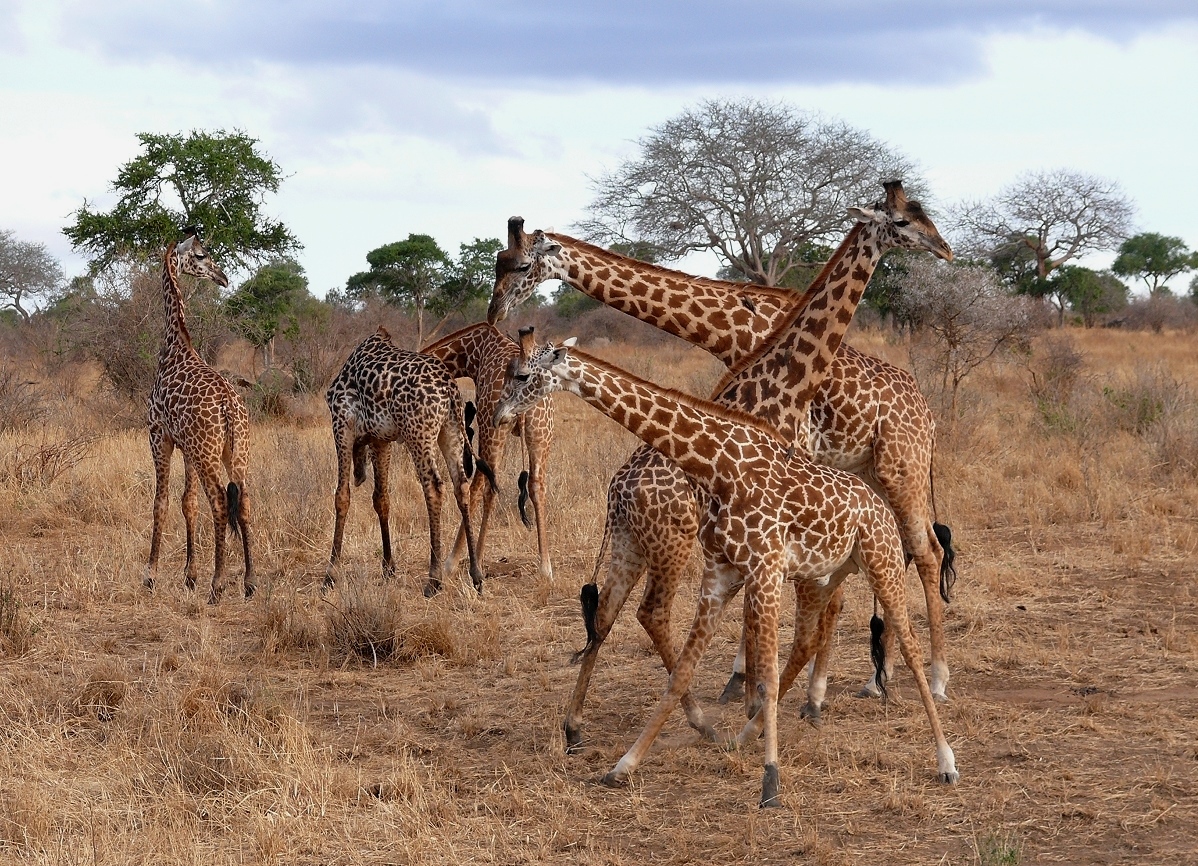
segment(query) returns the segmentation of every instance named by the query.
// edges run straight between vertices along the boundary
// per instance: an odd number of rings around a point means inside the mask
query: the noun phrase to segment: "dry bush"
[[[1029,391],[1036,405],[1040,419],[1046,428],[1072,432],[1081,420],[1077,414],[1075,404],[1076,391],[1080,383],[1084,362],[1082,354],[1077,350],[1075,342],[1066,332],[1045,337],[1036,351],[1029,353],[1026,365],[1030,374]]]
[[[1167,292],[1163,292],[1146,298],[1141,297],[1134,299],[1112,324],[1113,326],[1139,330],[1149,330],[1158,334],[1163,332],[1166,328],[1189,331],[1198,325],[1198,306],[1187,299],[1178,297]]]
[[[48,407],[42,397],[34,388],[34,382],[26,381],[24,375],[19,375],[16,368],[0,369],[0,433],[22,431],[42,421],[48,413]]]
[[[89,449],[95,438],[88,436],[71,436],[55,441],[46,441],[44,432],[41,443],[20,443],[0,463],[0,482],[12,482],[21,489],[48,489],[67,472],[77,466],[89,456]]]

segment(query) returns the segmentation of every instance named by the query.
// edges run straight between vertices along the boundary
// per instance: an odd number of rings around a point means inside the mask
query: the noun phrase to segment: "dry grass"
[[[228,599],[214,609],[183,589],[178,461],[162,579],[152,595],[141,587],[153,481],[144,433],[98,417],[90,390],[48,402],[45,432],[0,431],[0,463],[32,447],[93,434],[85,454],[42,484],[0,474],[0,861],[36,863],[511,863],[856,862],[1032,863],[1193,862],[1198,805],[1198,505],[1195,338],[1072,331],[1069,351],[1042,343],[1030,360],[979,372],[937,460],[938,510],[959,543],[961,579],[948,618],[952,700],[941,712],[963,774],[955,789],[936,785],[930,737],[908,677],[888,706],[851,697],[869,669],[863,636],[871,605],[859,584],[850,592],[823,729],[811,729],[785,700],[781,721],[784,810],[758,812],[759,751],[725,752],[697,739],[677,713],[628,790],[611,791],[595,784],[637,735],[666,678],[630,610],[618,623],[600,659],[586,718],[588,749],[568,758],[562,749],[561,709],[576,675],[567,658],[584,640],[575,600],[598,545],[607,479],[634,445],[629,436],[576,400],[561,398],[549,493],[557,581],[537,577],[535,542],[514,513],[517,448],[511,448],[485,566],[490,576],[480,600],[462,575],[431,601],[421,596],[427,554],[422,499],[404,459],[394,473],[392,528],[400,574],[389,584],[379,579],[380,545],[367,487],[354,491],[343,580],[326,598],[318,592],[332,532],[333,448],[318,404],[297,401],[286,420],[255,422],[251,490],[262,591],[249,603]],[[641,375],[704,394],[719,373],[706,357],[672,346],[650,352],[608,345],[598,351]],[[726,732],[739,728],[740,709],[715,705],[739,632],[733,621],[723,625],[697,678],[696,693]],[[908,347],[870,331],[852,337],[857,346],[904,364]],[[680,637],[693,609],[693,573],[674,618]],[[201,563],[211,567],[211,525],[201,522]]]

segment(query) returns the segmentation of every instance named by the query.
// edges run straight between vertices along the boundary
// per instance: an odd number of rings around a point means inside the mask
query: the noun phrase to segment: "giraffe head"
[[[562,249],[561,244],[555,241],[539,229],[530,234],[524,232],[524,219],[518,216],[508,219],[508,247],[497,254],[495,286],[487,315],[488,322],[493,325],[505,318],[516,306],[528,299],[539,285],[556,274],[556,261]]]
[[[199,277],[208,279],[223,287],[228,287],[228,278],[212,258],[200,240],[198,229],[194,227],[184,229],[185,238],[175,244],[173,253],[177,270]]]
[[[569,349],[576,344],[576,338],[572,337],[555,346],[551,341],[537,347],[531,326],[520,330],[519,335],[520,355],[511,359],[501,396],[495,407],[494,423],[497,427],[507,424],[553,392],[572,389],[567,373]]]
[[[886,198],[869,207],[849,207],[849,215],[862,224],[873,225],[877,228],[883,252],[895,248],[929,252],[946,261],[952,261],[953,255],[951,248],[941,235],[918,201],[907,198],[900,181],[895,180],[884,183]]]

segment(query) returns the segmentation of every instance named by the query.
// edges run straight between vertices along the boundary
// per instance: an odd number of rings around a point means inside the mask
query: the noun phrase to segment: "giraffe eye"
[[[894,223],[895,226],[900,228],[908,226],[910,223],[908,220],[903,219],[897,220]]]
[[[513,377],[521,383],[526,382],[531,378],[531,373],[518,373]]]
[[[516,267],[516,270],[520,272],[526,272],[530,270],[532,265],[531,261],[521,264]]]

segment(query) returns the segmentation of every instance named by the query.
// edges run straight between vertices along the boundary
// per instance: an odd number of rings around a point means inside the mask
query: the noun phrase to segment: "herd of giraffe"
[[[525,500],[532,500],[543,577],[553,577],[545,529],[544,472],[552,431],[551,392],[573,392],[644,441],[609,484],[605,527],[595,573],[580,593],[588,638],[564,723],[567,751],[580,747],[583,703],[600,647],[633,587],[647,574],[638,616],[670,674],[668,688],[637,741],[602,781],[620,786],[639,763],[675,706],[681,702],[689,723],[709,739],[719,739],[688,687],[728,601],[745,589],[741,650],[720,703],[743,693],[748,722],[734,742],[743,747],[764,734],[763,806],[779,805],[777,703],[803,667],[811,666],[805,714],[817,722],[826,689],[829,649],[847,575],[863,570],[885,618],[871,623],[875,672],[861,693],[883,696],[893,667],[895,641],[915,680],[935,739],[939,779],[952,784],[959,776],[935,706],[948,697],[943,612],[955,575],[950,531],[936,520],[932,486],[933,418],[911,375],[841,342],[876,265],[890,249],[925,251],[951,262],[952,252],[922,208],[893,180],[877,204],[849,209],[854,226],[805,293],[695,277],[628,258],[560,234],[524,230],[522,218],[509,219],[507,248],[497,255],[495,287],[486,322],[469,326],[416,352],[396,348],[383,327],[355,348],[327,390],[338,463],[334,540],[324,587],[334,584],[353,480],[364,482],[368,457],[374,468],[374,506],[380,523],[384,575],[394,574],[389,533],[389,447],[396,440],[408,447],[423,490],[429,515],[430,559],[425,595],[435,594],[466,551],[474,587],[482,593],[482,554],[496,490],[494,474],[509,434],[522,438],[528,468],[521,476],[520,514],[528,525]],[[154,582],[173,446],[181,448],[186,468],[187,584],[194,586],[193,535],[197,482],[203,485],[215,517],[216,555],[210,602],[222,595],[225,527],[241,532],[245,555],[245,595],[254,591],[246,478],[248,415],[234,389],[200,359],[188,339],[177,275],[180,271],[228,284],[194,232],[167,249],[162,273],[167,329],[150,406],[150,438],[157,471],[153,537],[146,585]],[[548,279],[558,279],[621,311],[704,348],[728,367],[709,400],[666,390],[574,349],[573,340],[536,346],[530,327],[514,342],[495,326]],[[671,607],[697,538],[704,564],[695,619],[679,652],[670,637]],[[908,618],[904,571],[914,560],[923,585],[931,640],[931,682]],[[778,631],[783,581],[796,585],[795,640],[784,671],[778,670]],[[461,516],[461,528],[447,559],[439,536],[444,463]],[[454,379],[474,379],[477,404],[464,403]],[[610,568],[601,591],[596,582],[607,550]],[[479,428],[477,456],[472,442],[475,417]],[[221,488],[222,462],[231,481]]]

